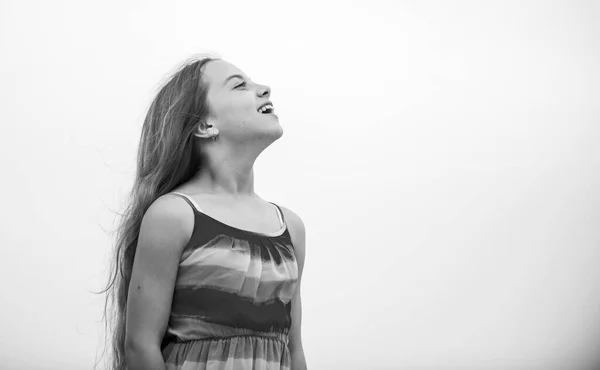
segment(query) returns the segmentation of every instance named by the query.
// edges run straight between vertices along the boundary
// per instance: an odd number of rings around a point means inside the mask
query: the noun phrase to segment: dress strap
[[[196,202],[189,196],[188,195],[177,192],[171,192],[171,194],[174,194],[180,196],[185,199],[188,203],[193,208],[197,211],[201,213],[203,213],[202,211]]]
[[[185,194],[177,192],[172,192],[169,194],[172,194],[177,195],[185,199],[187,203],[194,209],[198,212],[200,213],[204,213],[196,202],[189,196]],[[282,228],[287,225],[286,224],[285,217],[280,207],[276,204],[272,202],[268,202],[274,205],[277,209],[277,213],[279,220],[281,228]]]
[[[270,202],[272,204],[276,206],[278,212],[277,212],[279,219],[281,227],[283,228],[284,225],[286,225],[282,210],[280,208],[277,204]]]

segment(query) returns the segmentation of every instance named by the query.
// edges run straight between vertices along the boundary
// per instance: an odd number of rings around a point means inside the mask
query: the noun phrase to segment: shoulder
[[[144,214],[140,228],[140,238],[164,240],[169,240],[178,246],[182,247],[186,245],[190,238],[194,227],[194,217],[192,208],[185,200],[178,196],[170,194],[165,194],[154,201],[149,207]]]
[[[288,226],[289,231],[292,242],[296,255],[303,265],[306,247],[306,234],[305,225],[303,221],[300,216],[288,208],[287,207],[279,206],[284,214],[285,220]]]
[[[303,221],[300,216],[288,208],[283,206],[279,206],[283,213],[287,224],[289,228],[293,230],[294,232],[300,236],[300,234],[305,235],[305,226]]]
[[[183,221],[188,220],[190,215],[193,214],[191,207],[184,199],[179,196],[172,194],[165,194],[154,201],[147,210],[144,217],[154,220],[167,221],[165,220]]]

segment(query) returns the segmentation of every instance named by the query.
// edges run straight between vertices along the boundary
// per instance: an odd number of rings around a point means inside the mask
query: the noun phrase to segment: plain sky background
[[[600,48],[600,4],[595,1],[111,1],[5,1],[0,2],[0,77],[2,198],[0,328],[0,368],[5,369],[91,369],[103,350],[102,296],[90,293],[104,288],[116,219],[130,188],[142,120],[159,84],[186,59],[200,53],[216,53],[242,69],[254,81],[268,85],[285,134],[260,156],[255,166],[256,190],[264,198],[289,207],[303,218],[307,231],[307,257],[303,283],[303,338],[309,369],[470,369],[535,369],[580,370],[600,359]]]

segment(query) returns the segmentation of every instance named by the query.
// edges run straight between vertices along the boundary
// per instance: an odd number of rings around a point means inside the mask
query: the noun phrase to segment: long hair
[[[190,179],[202,165],[200,156],[193,135],[199,124],[208,114],[206,99],[208,88],[201,78],[204,65],[210,61],[220,58],[204,57],[186,63],[173,74],[153,99],[143,123],[137,157],[136,173],[125,211],[122,215],[116,230],[116,243],[110,269],[111,273],[107,286],[101,293],[106,293],[103,319],[105,323],[105,335],[111,337],[109,365],[109,370],[127,370],[125,361],[126,311],[129,285],[142,219],[146,211],[154,201]]]

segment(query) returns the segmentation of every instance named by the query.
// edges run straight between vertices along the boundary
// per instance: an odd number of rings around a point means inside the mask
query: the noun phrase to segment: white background
[[[0,72],[2,200],[0,294],[0,368],[5,369],[91,369],[103,351],[102,296],[90,293],[104,288],[118,210],[122,211],[131,183],[142,120],[159,84],[183,61],[199,53],[215,53],[239,67],[254,81],[268,85],[285,134],[259,157],[255,167],[257,192],[263,197],[292,209],[302,217],[307,229],[307,257],[303,284],[304,344],[309,369],[550,369],[579,370],[600,358],[600,104],[600,5],[594,1],[179,1],[4,1],[0,3]]]

